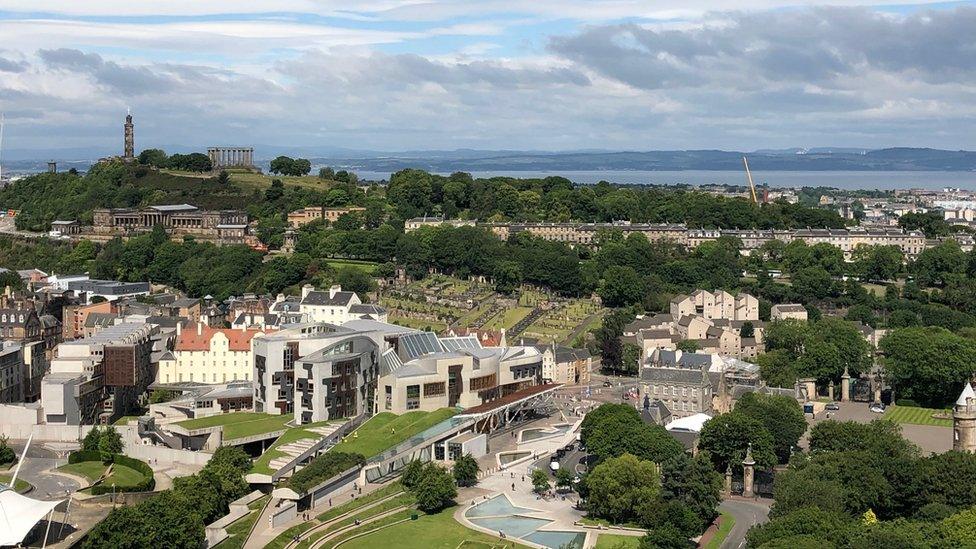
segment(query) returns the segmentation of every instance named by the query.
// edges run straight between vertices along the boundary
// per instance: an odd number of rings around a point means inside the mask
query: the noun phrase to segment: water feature
[[[512,451],[510,452],[501,452],[497,454],[498,461],[500,466],[506,466],[516,461],[527,457],[531,455],[531,452],[527,451]]]
[[[489,517],[507,515],[515,515],[521,513],[531,513],[535,510],[514,506],[505,494],[499,494],[486,501],[476,504],[465,512],[466,517]]]
[[[524,537],[525,540],[554,549],[568,548],[566,549],[583,549],[586,536],[586,532],[562,531],[543,531],[539,530]]]
[[[522,430],[519,435],[519,441],[520,443],[533,441],[564,434],[572,428],[572,424],[559,424],[544,428],[531,428]]]
[[[516,515],[511,516],[470,519],[472,523],[496,532],[504,532],[507,536],[520,538],[552,522],[551,520],[527,517]]]

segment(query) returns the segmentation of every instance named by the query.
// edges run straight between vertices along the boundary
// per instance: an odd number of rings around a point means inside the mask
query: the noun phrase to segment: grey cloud
[[[38,56],[51,68],[88,74],[101,84],[127,95],[137,95],[170,91],[174,86],[172,80],[146,67],[140,66],[124,66],[111,61],[106,61],[98,54],[89,54],[73,49],[60,48],[53,50],[38,50]]]
[[[20,73],[25,71],[28,67],[28,63],[21,61],[13,61],[0,57],[0,72],[16,73]]]
[[[823,83],[870,70],[910,74],[927,82],[974,81],[976,74],[976,8],[961,7],[953,10],[928,11],[903,17],[895,17],[860,8],[835,8],[728,14],[726,23],[684,30],[655,30],[632,24],[591,27],[576,35],[552,38],[549,45],[550,50],[606,76],[639,88],[658,89],[674,86],[704,86],[727,84],[762,78],[771,81]]]

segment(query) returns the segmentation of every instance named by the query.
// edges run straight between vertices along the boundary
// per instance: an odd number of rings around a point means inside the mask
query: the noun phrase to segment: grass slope
[[[142,482],[144,476],[140,472],[126,466],[115,464],[110,475],[102,483],[107,486],[114,484],[119,487],[125,487],[134,486]],[[91,482],[96,481],[106,470],[107,466],[99,461],[86,461],[78,463],[65,465],[57,469],[60,471],[72,474],[86,478]]]
[[[730,514],[722,513],[721,516],[721,523],[716,533],[705,546],[704,549],[718,549],[722,544],[731,531],[735,524],[735,519]]]
[[[469,529],[454,520],[453,515],[456,508],[451,507],[432,515],[422,515],[416,520],[409,521],[348,541],[342,545],[343,549],[373,549],[379,547],[395,547],[399,549],[455,549],[463,543],[465,547],[526,547],[510,539],[504,540]]]
[[[453,416],[456,412],[451,408],[443,408],[432,412],[416,411],[408,412],[399,416],[385,411],[372,417],[351,435],[334,447],[334,451],[353,453],[358,453],[368,458],[378,454]]]
[[[248,505],[250,511],[248,514],[234,522],[226,528],[228,538],[216,545],[221,549],[239,549],[243,547],[245,543],[252,526],[258,519],[262,508],[271,496],[266,495]]]
[[[270,474],[274,472],[269,465],[272,460],[286,455],[285,453],[278,450],[280,446],[303,439],[319,439],[321,435],[308,429],[329,424],[331,421],[323,421],[290,428],[276,440],[272,446],[266,451],[253,463],[251,473]]]
[[[294,418],[290,415],[273,415],[261,413],[243,412],[235,412],[182,421],[175,424],[190,430],[218,426],[224,426],[223,438],[227,440],[271,432],[287,428],[286,423]]]

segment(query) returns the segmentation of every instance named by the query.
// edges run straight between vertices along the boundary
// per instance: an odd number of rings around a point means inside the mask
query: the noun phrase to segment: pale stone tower
[[[749,498],[754,497],[755,461],[752,456],[751,450],[752,446],[749,442],[745,458],[742,463],[743,467],[743,496]]]
[[[134,127],[131,113],[127,113],[124,126],[124,153],[123,158],[128,161],[134,160]]]
[[[953,450],[976,453],[976,393],[971,384],[967,382],[953,409]]]

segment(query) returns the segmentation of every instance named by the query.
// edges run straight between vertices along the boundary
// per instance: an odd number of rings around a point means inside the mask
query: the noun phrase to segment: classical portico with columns
[[[252,147],[211,147],[206,151],[210,159],[214,170],[218,170],[226,168],[234,168],[251,170],[255,169],[253,156],[254,150]]]

